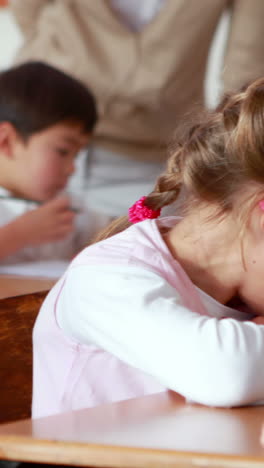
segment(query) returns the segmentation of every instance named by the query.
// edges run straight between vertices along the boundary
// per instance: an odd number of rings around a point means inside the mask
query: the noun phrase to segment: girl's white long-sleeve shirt
[[[159,231],[160,224],[175,224],[176,218],[158,220],[146,220],[111,238],[87,248],[75,259],[67,272],[50,293],[41,309],[34,331],[34,372],[33,417],[119,400],[170,389],[182,394],[186,399],[207,405],[220,406],[234,406],[257,403],[264,399],[264,327],[250,321],[250,315],[222,305],[194,286],[180,265],[171,255]]]

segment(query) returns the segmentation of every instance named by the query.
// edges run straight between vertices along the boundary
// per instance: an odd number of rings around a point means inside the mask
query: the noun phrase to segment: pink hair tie
[[[136,203],[130,207],[128,211],[129,215],[129,221],[132,223],[137,223],[146,219],[154,219],[158,217],[159,217],[161,210],[162,209],[154,210],[145,205],[146,196],[142,196]]]
[[[259,205],[260,209],[264,211],[264,200],[261,200],[259,203]]]

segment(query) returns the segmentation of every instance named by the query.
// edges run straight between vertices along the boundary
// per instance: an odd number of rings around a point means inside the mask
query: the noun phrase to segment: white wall
[[[224,14],[223,17],[216,32],[209,56],[208,71],[205,86],[207,103],[210,107],[215,105],[220,91],[220,65],[222,60],[229,18]],[[2,8],[0,11],[0,70],[9,66],[12,62],[12,60],[17,50],[22,42],[22,37],[12,17],[7,8]]]
[[[222,17],[215,34],[209,55],[207,74],[205,85],[206,99],[207,104],[210,108],[217,104],[217,99],[220,94],[221,90],[221,81],[220,79],[221,69],[227,36],[228,29],[229,25],[230,17],[226,12]]]
[[[22,37],[12,17],[7,8],[0,8],[0,70],[7,67],[11,64],[16,51],[19,47],[22,42]]]

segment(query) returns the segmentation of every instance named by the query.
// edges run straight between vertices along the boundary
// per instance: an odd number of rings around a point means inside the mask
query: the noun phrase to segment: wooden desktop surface
[[[15,296],[37,292],[47,290],[51,288],[55,284],[55,279],[32,277],[23,276],[5,275],[0,275],[0,299]]]
[[[219,468],[224,467],[241,468],[264,467],[264,451],[259,442],[261,427],[264,420],[264,407],[254,407],[231,409],[217,409],[183,403],[183,399],[172,392],[168,392],[98,407],[35,420],[27,420],[0,426],[0,459],[87,466],[134,468],[200,467]]]

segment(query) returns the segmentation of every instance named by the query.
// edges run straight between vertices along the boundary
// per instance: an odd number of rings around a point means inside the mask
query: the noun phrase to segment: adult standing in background
[[[153,181],[160,172],[166,157],[165,147],[172,131],[191,110],[195,106],[204,105],[204,83],[209,50],[215,30],[222,14],[228,7],[232,11],[224,63],[222,67],[223,90],[235,89],[252,79],[264,74],[264,0],[256,0],[90,0],[12,0],[10,5],[13,13],[24,34],[25,42],[18,54],[17,61],[21,62],[31,59],[45,60],[87,83],[97,99],[99,121],[83,174],[89,199],[94,208],[111,216],[124,215],[129,205],[149,191]]]

